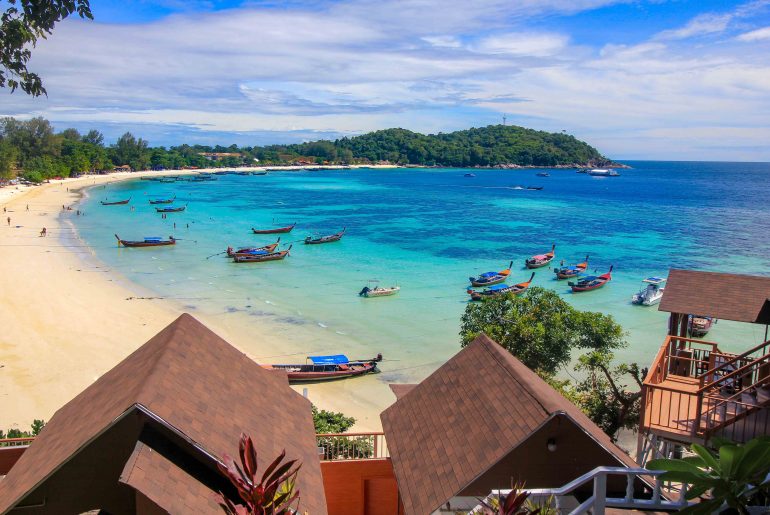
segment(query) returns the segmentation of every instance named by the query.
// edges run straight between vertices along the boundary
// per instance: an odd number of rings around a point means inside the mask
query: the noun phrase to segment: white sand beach
[[[39,185],[0,188],[0,204],[4,209],[0,234],[0,375],[0,429],[28,428],[33,419],[49,419],[56,410],[177,317],[183,309],[171,301],[156,299],[136,299],[138,288],[96,260],[79,240],[68,238],[70,231],[59,218],[63,205],[77,207],[78,189],[158,172],[136,172],[83,177]],[[380,430],[379,412],[395,399],[383,383],[372,379],[307,386],[309,397],[319,408],[336,410],[357,418],[356,431]],[[220,320],[201,318],[203,323],[250,356],[265,355],[267,350],[279,348],[282,343],[265,331],[259,334]],[[46,238],[39,236],[43,226],[47,232]]]

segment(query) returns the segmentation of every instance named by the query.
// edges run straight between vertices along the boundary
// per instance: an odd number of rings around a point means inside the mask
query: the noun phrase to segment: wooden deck
[[[658,433],[664,433],[675,440],[691,441],[695,435],[695,419],[697,415],[697,391],[700,383],[697,378],[669,375],[665,380],[655,385],[647,399],[642,426]]]

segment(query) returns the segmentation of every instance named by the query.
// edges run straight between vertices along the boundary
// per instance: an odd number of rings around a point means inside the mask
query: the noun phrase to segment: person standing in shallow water
[[[9,217],[7,217],[7,223],[9,227],[11,224],[11,218]]]

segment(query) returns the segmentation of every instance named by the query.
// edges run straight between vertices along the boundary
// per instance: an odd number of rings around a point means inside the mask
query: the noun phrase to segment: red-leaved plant
[[[245,434],[240,434],[239,451],[242,469],[229,454],[224,454],[223,458],[224,464],[218,464],[219,471],[227,477],[236,488],[244,504],[235,504],[220,491],[217,500],[219,504],[228,515],[288,515],[296,512],[290,507],[293,502],[299,500],[299,490],[295,488],[295,480],[301,465],[296,459],[282,463],[285,457],[285,450],[269,465],[258,482],[256,478],[258,466],[256,450],[250,437]]]
[[[504,499],[500,495],[490,500],[480,500],[481,504],[481,508],[480,513],[484,515],[536,515],[540,513],[541,509],[532,507],[525,505],[530,493],[524,491],[524,483],[518,483],[513,485],[511,491]]]

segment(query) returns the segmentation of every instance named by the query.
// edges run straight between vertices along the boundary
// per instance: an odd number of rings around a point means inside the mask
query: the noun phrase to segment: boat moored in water
[[[306,364],[284,364],[262,365],[266,369],[286,371],[290,383],[311,382],[317,382],[349,378],[377,372],[377,363],[382,361],[382,355],[378,354],[375,358],[364,360],[350,360],[344,355],[320,356],[308,356]]]
[[[496,272],[486,272],[481,274],[477,277],[469,277],[469,281],[473,287],[478,287],[489,286],[504,282],[510,274],[513,261],[511,261],[507,269]]]
[[[235,263],[248,263],[272,261],[285,259],[290,253],[292,247],[291,245],[284,251],[264,253],[265,252],[257,252],[246,254],[240,254],[232,256]]]
[[[252,232],[255,234],[274,234],[287,233],[291,232],[296,225],[296,222],[291,225],[284,227],[272,229],[259,230],[252,228]]]
[[[129,247],[150,247],[174,245],[177,240],[173,236],[169,236],[169,239],[165,240],[160,237],[146,237],[142,240],[122,240],[116,233],[115,235],[119,246]]]
[[[588,254],[585,258],[584,262],[566,266],[563,265],[563,260],[561,266],[557,268],[554,268],[557,280],[573,278],[584,272],[587,269],[589,257]]]
[[[475,177],[477,176],[473,173],[466,173],[465,172],[464,177]]]
[[[226,251],[228,257],[234,257],[238,255],[242,255],[265,254],[273,253],[278,246],[280,242],[280,236],[277,241],[271,244],[259,247],[250,246],[235,248],[229,246]]]
[[[343,228],[343,230],[339,232],[332,235],[322,236],[313,238],[315,237],[308,236],[304,241],[305,244],[320,244],[338,241],[342,238],[347,228]]]
[[[665,289],[664,285],[667,279],[656,277],[650,277],[643,280],[641,290],[632,296],[632,303],[639,305],[650,306],[659,303],[662,298]]]
[[[469,288],[467,292],[471,297],[471,301],[480,301],[486,298],[494,296],[506,294],[519,295],[525,292],[529,287],[536,273],[532,272],[530,280],[513,285],[498,284],[481,291],[476,291]]]
[[[165,204],[169,204],[173,203],[176,197],[176,196],[173,197],[168,199],[163,199],[149,200],[150,205]]]
[[[538,255],[533,256],[525,260],[525,266],[530,269],[540,268],[547,265],[554,259],[555,255],[555,244],[553,244],[550,252],[544,254]]]
[[[100,201],[102,206],[117,205],[124,205],[129,203],[131,199],[131,197],[129,197],[129,198],[125,200],[115,201]]]
[[[587,175],[598,177],[617,177],[621,175],[617,171],[610,169],[592,169],[587,171]]]
[[[611,273],[613,269],[612,265],[607,273],[597,276],[592,276],[580,277],[577,282],[569,282],[568,285],[570,286],[573,293],[583,292],[598,289],[606,285],[611,279]]]
[[[184,206],[176,207],[169,207],[159,208],[157,207],[155,208],[156,212],[160,213],[164,213],[179,212],[185,211],[187,205],[185,204]]]
[[[550,177],[550,174],[547,172],[538,172],[536,175],[536,176],[541,177]]]
[[[369,285],[365,286],[359,293],[358,295],[362,297],[369,298],[391,296],[397,294],[400,290],[400,286],[382,287],[379,286],[379,281],[373,280],[369,281]]]

